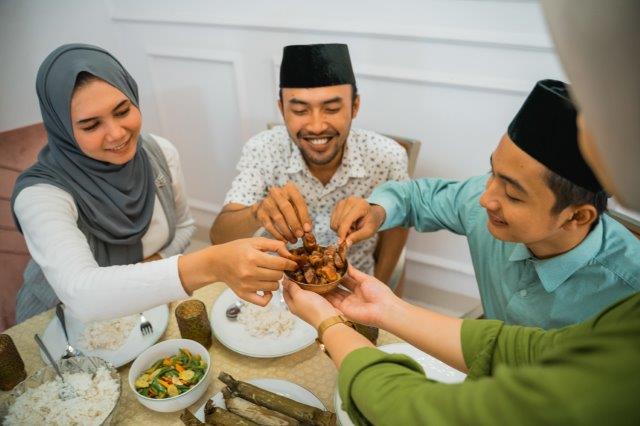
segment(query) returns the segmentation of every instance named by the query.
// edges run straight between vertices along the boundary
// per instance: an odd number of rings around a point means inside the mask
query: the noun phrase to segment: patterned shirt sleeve
[[[231,203],[236,203],[248,206],[254,204],[263,199],[266,195],[268,184],[267,168],[263,165],[269,163],[268,158],[264,157],[265,153],[264,144],[260,134],[249,140],[243,148],[241,157],[236,168],[240,172],[234,179],[229,190],[226,195],[224,205]]]

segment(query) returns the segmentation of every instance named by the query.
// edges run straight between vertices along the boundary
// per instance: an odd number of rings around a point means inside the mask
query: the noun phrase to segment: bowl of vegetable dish
[[[131,366],[129,373],[129,383],[132,390],[141,404],[152,410],[160,412],[173,412],[181,410],[195,403],[205,392],[209,383],[208,376],[210,369],[210,356],[206,348],[193,340],[185,339],[173,339],[164,341],[152,346],[138,356]]]

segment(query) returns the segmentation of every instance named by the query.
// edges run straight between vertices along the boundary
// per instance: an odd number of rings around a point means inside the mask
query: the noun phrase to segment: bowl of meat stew
[[[289,258],[297,263],[298,267],[293,271],[285,271],[286,277],[291,281],[297,284],[302,288],[320,294],[326,293],[336,288],[340,283],[346,273],[348,267],[347,254],[347,247],[345,242],[338,245],[321,246],[317,244],[315,237],[310,233],[305,233],[302,247],[291,249]]]

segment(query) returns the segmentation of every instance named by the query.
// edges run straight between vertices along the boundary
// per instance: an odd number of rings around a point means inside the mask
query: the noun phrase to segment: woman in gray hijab
[[[61,299],[74,316],[84,321],[111,318],[139,312],[173,300],[187,297],[194,290],[214,281],[225,281],[243,299],[262,305],[268,302],[284,269],[296,267],[294,262],[265,253],[271,251],[287,254],[283,243],[264,239],[245,239],[183,255],[195,227],[187,205],[178,153],[170,142],[158,136],[141,134],[141,116],[136,82],[115,57],[99,47],[81,44],[68,44],[57,48],[44,60],[38,72],[36,87],[48,140],[36,163],[19,177],[12,196],[12,206],[15,220],[25,237],[32,259],[27,267],[17,303],[17,323],[50,308]],[[264,295],[255,294],[259,290],[265,291]]]

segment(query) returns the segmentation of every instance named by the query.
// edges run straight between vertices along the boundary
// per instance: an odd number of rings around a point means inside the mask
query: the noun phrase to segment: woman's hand
[[[369,204],[365,199],[356,196],[352,196],[338,202],[335,207],[330,220],[330,226],[337,234],[340,241],[346,240],[349,245],[371,237],[376,234],[378,230],[385,220],[386,214],[385,210],[381,206]]]
[[[262,306],[266,306],[272,297],[271,291],[277,290],[284,270],[293,270],[297,267],[296,263],[282,256],[291,256],[283,242],[265,238],[248,238],[236,240],[223,244],[212,246],[191,254],[180,256],[178,263],[180,279],[186,291],[190,292],[209,283],[217,281],[223,281],[241,298],[249,302]],[[256,291],[263,291],[265,295],[258,295]],[[275,256],[267,253],[274,252],[281,256]]]
[[[302,289],[295,283],[289,280],[285,277],[283,281],[284,293],[284,298],[292,313],[299,317],[312,326],[317,329],[321,322],[328,318],[338,315],[340,312],[335,309],[324,297],[316,293]]]
[[[237,240],[216,246],[219,250],[216,257],[215,274],[220,280],[225,282],[242,299],[261,306],[266,306],[272,297],[271,293],[279,288],[279,281],[283,276],[283,270],[292,270],[297,267],[296,263],[286,258],[291,255],[283,242],[265,238],[250,238]],[[271,255],[266,252],[275,252],[281,256],[275,256]],[[256,294],[257,290],[265,293],[261,296]]]
[[[333,306],[341,312],[349,319],[358,323],[384,328],[384,324],[386,316],[394,313],[394,307],[403,303],[393,292],[387,285],[373,277],[361,272],[349,264],[348,274],[342,279],[342,285],[348,288],[350,292],[339,288],[328,294],[327,299]]]

